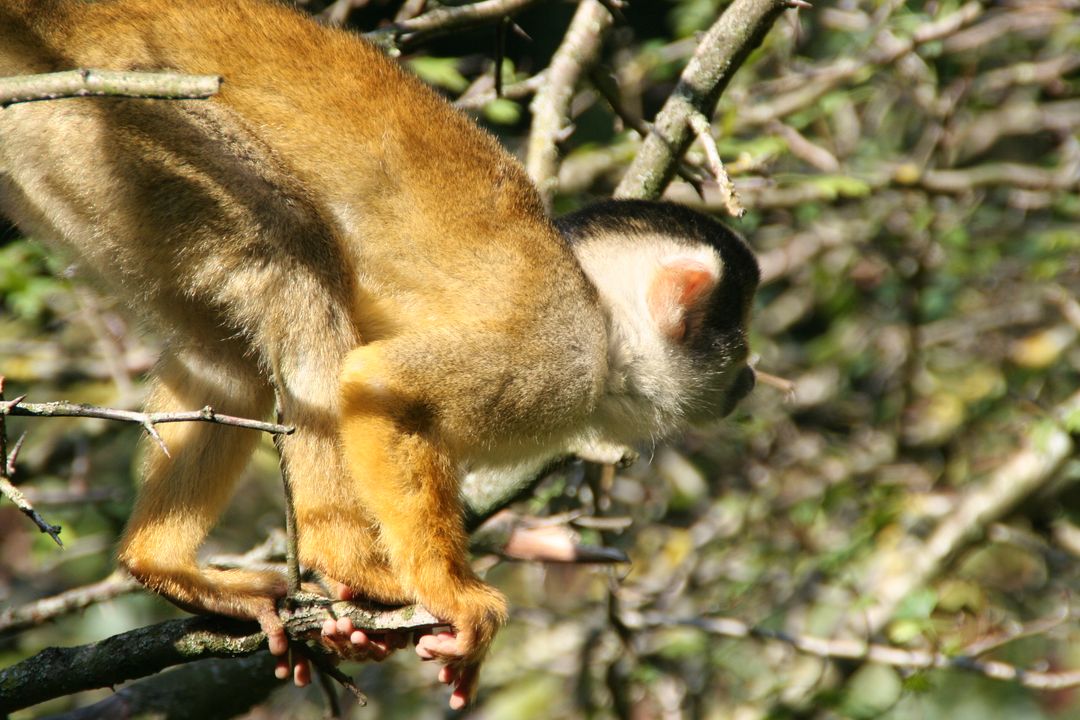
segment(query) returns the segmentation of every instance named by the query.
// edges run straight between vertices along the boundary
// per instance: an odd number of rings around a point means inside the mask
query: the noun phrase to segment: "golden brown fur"
[[[614,349],[596,289],[548,218],[522,169],[494,140],[378,51],[348,33],[324,28],[279,5],[257,0],[109,0],[102,2],[0,0],[0,76],[86,67],[218,74],[226,78],[221,93],[206,102],[87,98],[22,104],[0,112],[0,204],[26,231],[72,247],[83,269],[162,330],[167,343],[147,409],[172,410],[206,406],[240,416],[266,416],[273,404],[273,378],[282,383],[284,418],[298,429],[285,443],[285,455],[294,484],[301,561],[365,595],[387,602],[419,601],[456,628],[456,640],[431,652],[452,667],[465,694],[474,688],[476,667],[506,614],[502,596],[476,578],[468,565],[457,480],[462,468],[497,467],[606,434],[582,431],[593,420],[632,414],[654,386],[671,397],[656,416],[682,417],[682,396],[663,382],[642,383],[634,401],[615,398],[610,380],[627,349]],[[273,606],[285,589],[277,575],[199,568],[195,553],[222,509],[255,441],[247,431],[194,424],[162,427],[171,456],[150,452],[144,484],[120,548],[120,562],[149,587],[192,609],[258,619],[272,636],[282,633]],[[708,372],[714,391],[726,397],[745,356],[746,297],[737,309],[721,366]],[[715,261],[690,261],[711,291],[727,260],[717,245]],[[692,296],[677,277],[662,302]],[[647,421],[636,436],[670,430],[666,421]],[[685,307],[669,308],[681,324]]]

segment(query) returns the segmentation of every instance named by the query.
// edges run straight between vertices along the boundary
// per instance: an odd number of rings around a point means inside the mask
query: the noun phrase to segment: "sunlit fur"
[[[653,204],[608,205],[555,229],[521,167],[489,136],[383,54],[348,33],[322,27],[281,4],[251,0],[0,0],[0,75],[87,67],[220,74],[226,79],[220,94],[206,101],[81,98],[15,105],[0,112],[0,205],[26,232],[68,248],[85,276],[130,306],[159,332],[166,343],[146,409],[154,411],[212,407],[224,413],[258,418],[270,413],[278,380],[285,420],[297,427],[283,446],[294,489],[301,561],[360,593],[387,602],[420,601],[457,630],[456,646],[439,659],[453,666],[466,693],[475,689],[476,668],[507,613],[503,597],[472,574],[458,500],[461,469],[536,466],[562,448],[667,435],[689,418],[720,416],[746,389],[744,326],[758,271],[743,244],[700,215]],[[222,510],[257,438],[248,431],[201,424],[171,424],[159,428],[170,455],[148,448],[143,484],[119,550],[120,562],[147,586],[189,609],[257,619],[272,637],[284,637],[273,605],[286,586],[275,574],[199,568],[195,553]],[[640,301],[671,257],[690,255],[716,270],[715,288],[695,307],[663,307],[664,318],[652,318]],[[653,326],[687,319],[690,332],[676,342],[662,340]],[[565,236],[580,247],[583,270]]]

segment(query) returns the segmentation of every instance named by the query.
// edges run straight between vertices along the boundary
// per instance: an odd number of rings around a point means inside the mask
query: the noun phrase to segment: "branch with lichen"
[[[165,622],[119,634],[101,641],[71,648],[49,648],[28,659],[0,671],[0,715],[53,698],[89,689],[112,686],[131,679],[147,676],[174,665],[210,658],[236,658],[248,656],[266,648],[266,638],[255,623],[225,619],[200,617]],[[314,598],[308,603],[282,612],[288,634],[296,643],[317,636],[326,618],[350,618],[356,626],[377,632],[391,630],[421,630],[441,625],[438,620],[417,606],[391,609],[351,602],[330,602]],[[41,678],[50,678],[48,683],[41,682]]]

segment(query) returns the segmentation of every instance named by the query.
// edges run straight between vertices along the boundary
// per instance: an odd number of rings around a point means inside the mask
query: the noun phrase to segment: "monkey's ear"
[[[661,335],[674,342],[681,342],[686,336],[689,329],[692,333],[695,328],[689,327],[701,313],[696,311],[702,308],[718,282],[718,276],[715,270],[696,259],[678,258],[664,261],[660,264],[647,289],[647,303],[650,314]]]

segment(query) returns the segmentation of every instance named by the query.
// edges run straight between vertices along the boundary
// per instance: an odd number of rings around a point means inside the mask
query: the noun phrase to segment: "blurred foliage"
[[[622,547],[634,564],[612,569],[485,562],[487,577],[510,595],[514,619],[495,645],[473,717],[558,718],[1063,718],[1080,716],[1077,691],[1041,692],[959,671],[914,672],[860,662],[824,662],[778,642],[718,637],[674,621],[722,615],[796,636],[862,637],[885,584],[910,570],[932,535],[1011,457],[1060,426],[1075,434],[1075,417],[1055,419],[1054,409],[1077,390],[1080,373],[1080,20],[1072,0],[975,2],[846,0],[784,15],[722,96],[714,124],[722,157],[749,212],[736,222],[760,255],[765,278],[751,335],[759,369],[793,382],[791,396],[764,384],[722,425],[654,450],[607,485],[580,467],[552,479],[526,508],[537,515],[570,514],[584,541]],[[1080,668],[1080,634],[1070,614],[1078,584],[1080,463],[1072,458],[1003,517],[970,528],[970,543],[908,594],[870,635],[879,642],[956,653],[1004,636],[985,656],[1029,669]],[[10,437],[30,429],[17,477],[47,517],[63,524],[67,550],[60,552],[6,503],[0,507],[0,603],[13,606],[103,577],[130,502],[138,431],[98,421],[9,421]],[[93,295],[50,276],[42,249],[7,232],[0,235],[0,371],[8,377],[7,393],[135,406],[154,344]],[[725,3],[716,0],[634,1],[608,39],[602,71],[616,77],[624,113],[649,120],[670,92],[695,43]],[[597,92],[585,84],[574,101],[574,133],[563,143],[560,212],[610,194],[638,141]],[[177,612],[155,599],[138,594],[0,641],[0,665],[50,645],[94,640]],[[353,667],[374,705],[352,717],[441,717],[444,712],[432,670],[406,652],[382,665]],[[441,37],[403,59],[408,67],[453,98],[490,79],[493,28]],[[282,521],[274,454],[263,447],[208,550],[244,550]],[[532,42],[507,35],[507,85],[543,70],[574,9],[570,3],[539,3],[515,17]],[[528,135],[528,96],[490,102],[476,116],[517,153]],[[250,718],[321,716],[319,693],[286,689]],[[667,196],[721,213],[717,189],[677,180]],[[348,24],[368,30],[393,17],[399,3],[373,0],[353,10]],[[104,691],[15,714],[20,719],[104,696]],[[687,162],[700,166],[704,154],[694,147]],[[596,523],[593,515],[634,522]]]

